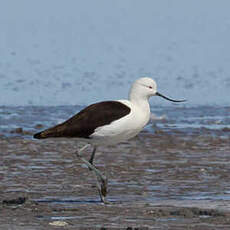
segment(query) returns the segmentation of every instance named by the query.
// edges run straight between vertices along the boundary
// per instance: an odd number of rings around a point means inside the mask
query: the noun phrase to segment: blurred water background
[[[33,131],[34,127],[41,123],[48,126],[64,120],[85,106],[96,101],[126,98],[131,84],[136,79],[142,76],[150,76],[157,81],[159,92],[176,99],[185,98],[189,101],[179,106],[155,97],[151,100],[152,112],[158,116],[166,115],[166,119],[161,119],[158,124],[165,128],[171,127],[189,131],[196,129],[224,130],[224,134],[229,134],[230,66],[230,0],[196,0],[192,1],[178,0],[125,0],[107,1],[73,0],[63,1],[49,0],[31,1],[27,0],[13,1],[0,1],[0,132],[4,132],[20,127]]]

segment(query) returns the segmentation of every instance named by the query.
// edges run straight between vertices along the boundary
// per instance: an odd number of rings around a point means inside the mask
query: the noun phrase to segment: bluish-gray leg
[[[89,147],[90,144],[87,144],[79,150],[75,152],[76,156],[82,160],[88,167],[91,170],[95,173],[97,180],[97,186],[101,200],[102,202],[107,203],[106,199],[107,191],[107,186],[108,182],[107,177],[104,176],[92,163],[93,163],[93,159],[96,151],[96,149],[95,147],[91,156],[90,161],[88,161],[84,158],[81,155],[84,150],[88,147]]]

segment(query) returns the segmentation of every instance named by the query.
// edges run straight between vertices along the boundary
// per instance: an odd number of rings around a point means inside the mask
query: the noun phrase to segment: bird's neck
[[[130,102],[138,107],[147,117],[150,116],[149,96],[145,94],[141,88],[139,87],[135,85],[130,89],[129,96],[129,98]]]
[[[130,99],[131,103],[139,107],[141,110],[147,114],[150,114],[150,108],[149,101],[149,97],[139,97],[141,96],[137,97],[136,95],[132,94],[129,97],[129,101]]]

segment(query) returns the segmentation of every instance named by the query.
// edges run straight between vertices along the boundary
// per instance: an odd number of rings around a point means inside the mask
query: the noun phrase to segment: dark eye
[[[152,89],[152,86],[149,86],[149,89]]]

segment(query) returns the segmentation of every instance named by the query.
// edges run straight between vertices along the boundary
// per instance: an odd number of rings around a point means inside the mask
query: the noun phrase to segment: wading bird
[[[149,98],[152,96],[159,96],[173,102],[183,102],[186,100],[173,100],[157,92],[157,86],[154,80],[145,76],[135,81],[132,86],[129,93],[129,100],[105,101],[93,104],[87,107],[66,121],[53,127],[47,129],[34,135],[34,138],[40,139],[51,138],[76,138],[76,139],[87,143],[84,147],[74,153],[88,166],[88,168],[95,173],[97,180],[97,186],[101,199],[104,203],[106,202],[107,188],[107,178],[94,166],[93,162],[97,147],[103,145],[114,145],[120,142],[128,140],[139,133],[149,121],[150,117],[150,111]],[[89,161],[82,157],[82,153],[89,145],[93,145],[93,151],[89,160]]]

